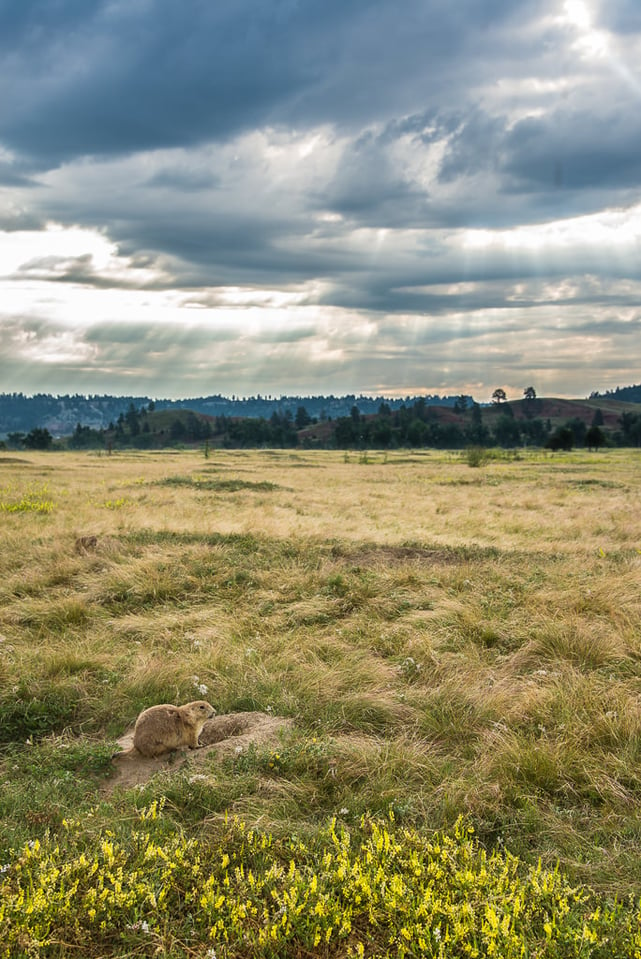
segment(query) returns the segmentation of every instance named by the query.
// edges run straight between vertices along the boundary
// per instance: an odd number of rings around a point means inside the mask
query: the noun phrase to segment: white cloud
[[[15,7],[0,38],[0,81],[17,91],[0,109],[0,229],[0,334],[22,362],[3,367],[7,389],[28,389],[58,382],[61,388],[122,389],[151,393],[322,391],[471,391],[502,382],[518,386],[528,367],[553,393],[580,394],[639,378],[630,341],[638,330],[641,124],[639,120],[641,25],[629,0],[594,7],[588,0],[559,0],[449,4],[411,0],[402,9],[391,3],[267,4],[249,0],[176,8],[165,0],[109,5],[62,0],[55,8]]]

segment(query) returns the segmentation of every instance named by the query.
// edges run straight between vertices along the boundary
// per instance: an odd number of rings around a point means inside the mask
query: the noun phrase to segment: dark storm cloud
[[[492,117],[479,108],[473,108],[454,130],[448,142],[448,146],[439,171],[439,179],[445,183],[450,183],[464,176],[476,175],[481,172],[496,171],[500,160],[506,131],[507,121],[505,117]]]
[[[326,71],[334,54],[326,48],[330,28],[339,37],[343,28],[363,16],[369,4],[359,0],[300,4],[287,1],[238,0],[213,4],[196,0],[184,5],[168,0],[134,0],[130,3],[76,3],[63,1],[50,5],[26,1],[20,11],[4,9],[0,26],[11,42],[5,61],[14,76],[13,96],[4,100],[2,127],[4,136],[14,149],[39,156],[44,163],[80,155],[114,153],[196,143],[220,138],[264,121],[286,100],[311,86]]]
[[[602,208],[609,192],[615,191],[623,198],[625,191],[641,187],[641,116],[636,98],[619,96],[620,110],[612,111],[611,106],[594,102],[577,107],[563,105],[540,116],[528,116],[513,124],[504,116],[491,116],[477,108],[462,120],[448,141],[439,172],[439,180],[444,184],[455,183],[463,178],[487,175],[496,177],[500,194],[518,196],[518,217],[514,207],[507,207],[508,217],[519,220],[543,218],[561,205],[566,216]],[[488,225],[501,225],[500,213],[487,220]],[[533,191],[540,195],[535,200],[531,196]]]
[[[284,2],[269,5],[243,0],[230,4],[197,2],[177,4],[171,0],[134,0],[130,3],[88,3],[86,9],[63,0],[55,5],[57,17],[42,12],[46,4],[25,2],[31,17],[24,11],[14,17],[5,9],[0,26],[8,25],[13,42],[8,59],[16,82],[10,100],[2,109],[4,136],[14,149],[39,156],[44,163],[89,153],[108,154],[214,139],[261,120],[268,109],[291,89],[305,83],[306,66],[300,59],[284,56],[283,38],[289,38],[288,23],[297,20],[295,7]]]
[[[28,231],[37,231],[44,228],[45,222],[43,218],[39,215],[21,208],[13,208],[3,209],[1,202],[0,204],[0,231],[11,232],[27,230]]]
[[[262,376],[293,383],[322,374],[336,390],[339,369],[346,389],[361,382],[421,381],[421,366],[433,360],[467,378],[491,356],[519,368],[523,350],[539,351],[548,369],[570,360],[554,357],[555,329],[627,345],[638,328],[638,249],[634,240],[641,175],[641,83],[638,76],[640,20],[637,0],[585,0],[444,0],[182,0],[0,0],[0,231],[43,231],[30,250],[28,237],[14,237],[27,252],[19,263],[4,237],[7,289],[16,312],[3,326],[29,363],[39,351],[64,368],[113,370],[116,381],[171,376],[174,392],[213,362],[232,392]],[[619,209],[627,242],[618,242],[615,226],[571,219]],[[48,296],[59,326],[51,329],[39,316]],[[531,226],[566,224],[556,232],[532,236]],[[70,228],[87,236],[69,244],[61,234]],[[163,305],[162,323],[149,322],[154,303]],[[595,27],[610,31],[601,47]]]
[[[18,170],[12,165],[4,163],[0,163],[0,188],[5,187],[27,187],[34,185],[34,181],[22,171]]]
[[[488,56],[481,40],[503,20],[533,13],[533,2],[463,0],[458,4],[409,0],[401,7],[382,0],[305,0],[221,0],[215,4],[199,0],[179,4],[171,0],[131,0],[127,3],[25,0],[20,5],[5,3],[0,13],[0,35],[4,36],[0,78],[6,91],[0,114],[2,137],[14,150],[37,157],[43,166],[82,154],[110,154],[219,140],[257,124],[294,122],[300,126],[327,121],[363,124],[383,116],[397,116],[412,112],[445,95],[450,86],[467,82],[462,54],[484,62]]]
[[[24,0],[20,3],[14,3],[10,0],[4,0],[0,5],[0,21],[2,28],[0,35],[0,50],[14,51],[18,48],[31,49],[38,52],[55,37],[68,33],[74,34],[82,24],[92,21],[101,4],[100,0]]]
[[[573,326],[576,332],[589,335],[634,337],[638,339],[641,334],[641,312],[628,319],[624,320],[610,313],[595,321],[593,318],[586,319]],[[613,305],[609,300],[609,306]]]
[[[544,190],[621,190],[641,187],[641,115],[636,104],[628,103],[628,108],[620,112],[596,108],[577,112],[567,109],[558,110],[544,117],[528,118],[516,124],[505,138],[502,147],[505,158],[502,169],[516,179],[516,188]]]
[[[0,17],[8,38],[0,78],[6,75],[13,93],[0,104],[0,137],[10,147],[30,155],[43,168],[86,153],[125,154],[144,149],[222,142],[257,125],[295,123],[302,128],[325,122],[350,131],[335,170],[324,181],[307,184],[305,204],[297,207],[294,196],[274,205],[263,183],[253,213],[232,207],[239,187],[230,170],[214,170],[187,160],[168,162],[135,185],[147,198],[135,196],[131,182],[123,211],[113,199],[113,178],[95,191],[83,223],[104,225],[128,253],[141,248],[166,252],[204,265],[220,250],[222,265],[237,270],[242,261],[248,269],[281,271],[279,235],[294,240],[286,256],[296,275],[318,273],[296,238],[310,229],[301,222],[292,230],[287,222],[323,207],[342,214],[352,227],[427,228],[464,225],[506,225],[558,214],[560,184],[575,195],[562,197],[570,215],[599,207],[600,197],[589,196],[585,186],[620,187],[638,182],[630,156],[638,141],[637,130],[625,132],[626,118],[614,137],[604,115],[597,158],[591,149],[589,109],[514,120],[475,103],[484,85],[526,78],[536,71],[554,76],[556,52],[568,29],[535,26],[556,3],[467,0],[455,5],[436,0],[410,0],[401,8],[384,0],[319,3],[288,0],[177,4],[170,0],[131,0],[127,2],[26,2],[18,10],[7,4]],[[429,184],[420,177],[420,149],[441,142],[446,147]],[[216,191],[205,206],[176,208],[180,194]],[[45,199],[49,213],[64,222],[74,215],[51,196]],[[567,129],[576,130],[576,149],[562,139]],[[413,150],[415,163],[406,167],[401,154]],[[467,194],[456,186],[478,178]],[[438,185],[453,189],[451,195],[439,195]],[[504,198],[510,189],[518,201]]]
[[[146,187],[165,189],[170,191],[199,192],[211,189],[220,186],[221,180],[208,171],[198,170],[177,166],[166,168],[153,175],[145,184]]]

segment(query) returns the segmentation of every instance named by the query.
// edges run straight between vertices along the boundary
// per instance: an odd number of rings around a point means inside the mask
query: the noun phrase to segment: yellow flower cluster
[[[125,496],[114,499],[108,499],[101,503],[96,503],[97,506],[101,506],[106,509],[113,510],[117,510],[129,506],[133,504],[133,500]]]
[[[8,488],[0,489],[0,512],[7,512],[11,513],[24,512],[49,513],[54,509],[54,502],[49,498],[50,494],[49,487],[45,484],[41,486],[30,486],[23,494],[18,497]],[[3,498],[9,495],[8,499]]]
[[[32,841],[0,874],[0,957],[67,956],[57,944],[78,948],[86,958],[132,947],[139,956],[170,954],[172,941],[188,945],[190,956],[251,957],[298,956],[314,951],[323,956],[384,957],[499,957],[505,959],[520,957],[641,957],[641,916],[633,903],[595,907],[586,891],[572,887],[560,872],[526,867],[508,853],[486,853],[460,821],[452,833],[427,837],[416,830],[366,818],[352,834],[332,820],[311,843],[292,837],[285,840],[248,828],[238,820],[225,823],[216,836],[204,841],[188,838],[163,822],[162,807],[154,803],[144,811],[132,832],[119,838],[109,830],[90,840],[77,823],[68,823],[58,842]]]

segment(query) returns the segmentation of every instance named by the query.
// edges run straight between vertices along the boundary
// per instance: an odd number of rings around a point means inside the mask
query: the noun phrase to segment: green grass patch
[[[60,830],[65,816],[76,816],[82,808],[89,812],[96,802],[97,785],[112,771],[111,757],[114,751],[114,744],[100,740],[78,739],[65,735],[49,737],[40,741],[34,741],[26,749],[16,744],[5,746],[0,754],[0,858],[4,861],[12,855],[11,850],[17,849],[37,835]]]
[[[259,492],[271,492],[281,488],[277,484],[267,481],[252,481],[237,479],[204,478],[200,476],[172,476],[159,481],[156,485],[172,487],[189,487],[199,490],[217,492],[237,492],[243,490],[247,490]]]
[[[84,598],[77,596],[67,596],[63,598],[53,598],[43,601],[38,599],[30,601],[23,601],[22,608],[17,614],[17,618],[20,625],[38,632],[60,633],[74,627],[83,626],[88,620],[90,616],[90,610]]]
[[[47,683],[40,686],[22,680],[12,688],[4,691],[0,698],[0,743],[8,743],[32,741],[52,733],[59,732],[73,724],[84,695],[81,684],[68,682]]]

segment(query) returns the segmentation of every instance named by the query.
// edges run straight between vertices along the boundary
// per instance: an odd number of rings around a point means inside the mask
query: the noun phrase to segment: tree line
[[[127,411],[132,403],[137,411],[152,402],[149,397],[68,394],[55,396],[42,393],[28,396],[20,392],[0,393],[0,434],[11,432],[22,432],[26,434],[34,427],[46,427],[56,433],[65,433],[72,430],[77,421],[96,430],[107,429],[110,422],[115,423],[118,416]],[[153,401],[157,410],[188,410],[208,416],[245,417],[270,419],[273,412],[283,415],[288,412],[295,416],[298,408],[303,405],[310,415],[321,420],[347,415],[353,405],[357,403],[362,413],[376,413],[380,398],[351,394],[339,396],[333,394],[308,396],[276,395],[257,395],[248,397],[213,395],[183,399],[157,399]],[[433,395],[427,397],[431,406],[452,406],[456,397]],[[416,397],[388,399],[391,408],[411,403]]]
[[[336,422],[333,445],[339,448],[364,448],[425,447],[441,449],[454,449],[472,446],[495,446],[510,448],[522,446],[543,447],[553,450],[570,450],[576,447],[599,448],[606,445],[641,446],[641,415],[626,413],[621,417],[621,429],[611,437],[602,429],[603,417],[600,410],[596,410],[593,423],[588,425],[578,417],[567,420],[563,426],[553,428],[551,420],[533,416],[517,420],[510,405],[505,403],[499,416],[494,418],[491,425],[486,424],[481,407],[474,402],[469,410],[460,410],[459,422],[444,422],[435,417],[433,410],[418,400],[412,407],[393,412],[383,404],[378,417],[365,419],[355,407],[350,417],[341,418]]]
[[[634,411],[625,412],[619,417],[617,430],[605,432],[602,411],[597,408],[590,424],[577,416],[554,427],[549,419],[538,416],[537,396],[530,394],[524,406],[525,417],[517,419],[510,404],[500,396],[489,418],[478,404],[461,397],[446,417],[422,398],[394,410],[383,401],[375,414],[363,414],[355,403],[348,415],[320,422],[301,404],[296,411],[275,412],[269,417],[207,417],[189,410],[157,411],[153,401],[138,408],[133,403],[105,428],[98,429],[78,423],[73,433],[62,441],[55,441],[48,429],[37,426],[27,433],[16,431],[9,433],[5,445],[15,449],[49,449],[56,448],[112,450],[123,448],[151,449],[172,446],[205,444],[224,448],[289,447],[356,449],[429,448],[444,449],[461,449],[469,446],[515,448],[521,446],[542,447],[557,451],[583,447],[595,449],[605,446],[641,446],[641,414]]]

